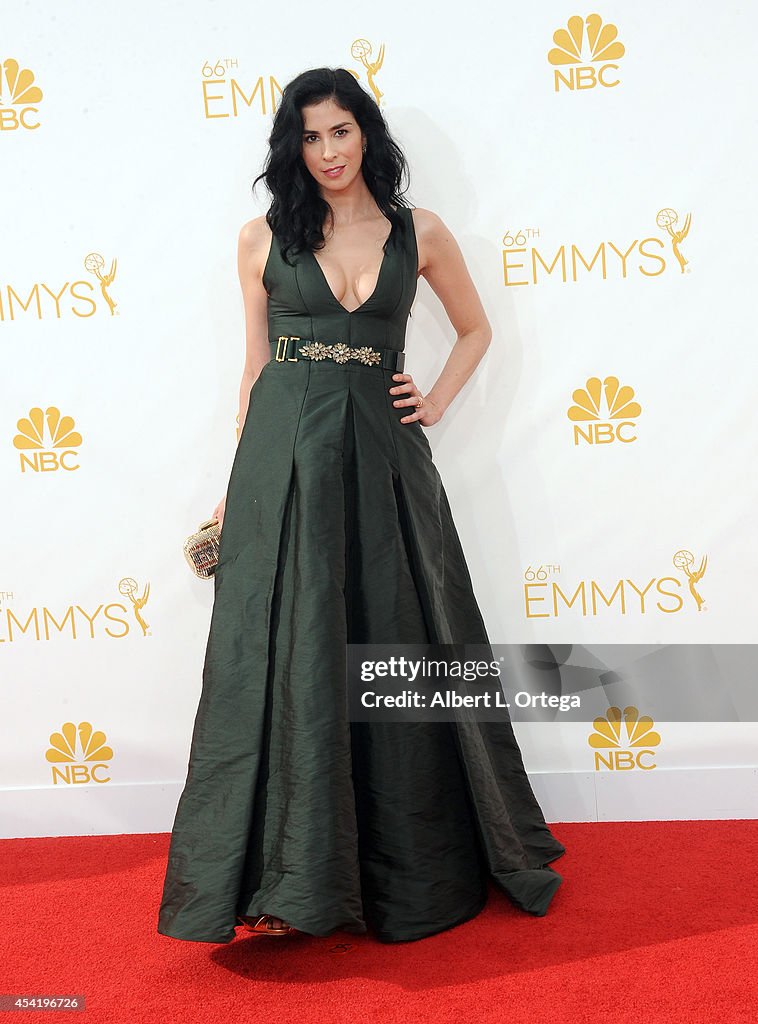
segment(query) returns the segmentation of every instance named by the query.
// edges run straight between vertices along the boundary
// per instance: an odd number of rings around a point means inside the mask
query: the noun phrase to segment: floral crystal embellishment
[[[368,365],[381,363],[381,353],[368,346],[363,346],[359,348],[354,348],[343,343],[338,343],[327,345],[321,342],[312,342],[298,348],[301,354],[315,360],[322,360],[329,357],[342,365],[352,359]]]
[[[331,356],[331,346],[318,342],[312,342],[299,348],[300,353],[314,360],[321,360]]]
[[[362,347],[357,349],[356,355],[354,357],[359,361],[366,364],[379,364],[381,361],[381,356],[379,352],[367,346]]]
[[[351,348],[343,343],[336,343],[331,346],[331,356],[337,363],[345,363],[349,361],[351,357]]]

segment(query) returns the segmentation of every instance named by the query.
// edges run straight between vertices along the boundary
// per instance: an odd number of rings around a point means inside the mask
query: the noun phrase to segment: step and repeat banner
[[[717,18],[682,1],[579,9],[550,1],[531,11],[520,4],[351,5],[335,20],[304,0],[265,10],[237,1],[59,5],[6,3],[0,21],[0,187],[3,199],[0,262],[0,468],[5,519],[0,535],[0,656],[4,730],[0,830],[3,836],[167,831],[185,777],[214,589],[191,574],[181,544],[211,512],[225,491],[236,445],[239,387],[244,357],[244,315],[236,261],[239,227],[268,209],[265,188],[252,189],[283,86],[307,67],[344,66],[372,94],[411,165],[410,203],[437,212],[458,241],[492,324],[494,337],[484,360],[429,438],[452,507],[491,640],[543,669],[552,696],[593,692],[584,720],[563,720],[559,699],[513,723],[548,821],[754,816],[758,807],[758,748],[751,649],[757,630],[751,587],[758,565],[755,383],[757,368],[751,256],[756,216],[752,50],[758,15],[749,5],[722,3]],[[407,368],[425,393],[444,365],[456,337],[438,297],[421,277],[406,342]]]

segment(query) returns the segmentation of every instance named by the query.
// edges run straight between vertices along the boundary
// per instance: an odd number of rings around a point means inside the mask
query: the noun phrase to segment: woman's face
[[[359,175],[362,162],[363,135],[352,113],[339,107],[332,98],[317,104],[303,107],[301,112],[303,121],[302,154],[306,166],[324,193],[344,191]]]

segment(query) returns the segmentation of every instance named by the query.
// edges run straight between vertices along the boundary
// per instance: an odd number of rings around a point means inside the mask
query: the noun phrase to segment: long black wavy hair
[[[265,218],[273,233],[281,242],[281,257],[291,266],[289,255],[324,246],[323,226],[331,216],[331,207],[321,195],[317,184],[302,158],[303,108],[331,98],[340,107],[353,115],[367,141],[361,169],[366,185],[393,227],[385,244],[404,231],[406,226],[401,216],[391,205],[410,207],[403,194],[408,189],[409,175],[406,159],[400,147],[392,137],[383,116],[372,96],[362,88],[354,76],[346,69],[324,67],[303,71],[285,86],[269,138],[269,150],[262,173],[253,180],[252,190],[262,179],[273,199]]]

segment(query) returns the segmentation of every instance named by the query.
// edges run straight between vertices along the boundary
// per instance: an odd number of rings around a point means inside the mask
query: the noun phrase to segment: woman
[[[240,437],[225,497],[213,512],[222,524],[214,603],[186,783],[173,825],[158,931],[183,940],[229,942],[238,923],[265,934],[367,932],[388,943],[422,938],[469,919],[483,908],[490,876],[522,910],[543,916],[562,878],[547,865],[566,851],[548,829],[530,786],[507,712],[501,721],[354,721],[347,713],[346,644],[488,644],[450,508],[423,428],[438,423],[491,342],[491,329],[457,244],[437,215],[405,205],[400,192],[407,166],[374,101],[345,69],[304,71],[285,88],[273,125],[263,178],[274,199],[267,215],[246,223],[239,237],[239,267],[246,317],[246,359],[240,394]],[[444,304],[458,339],[439,378],[424,396],[404,366],[404,332],[421,272]]]

